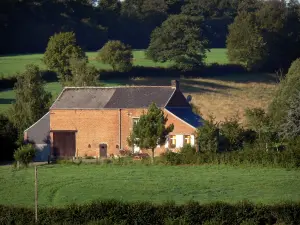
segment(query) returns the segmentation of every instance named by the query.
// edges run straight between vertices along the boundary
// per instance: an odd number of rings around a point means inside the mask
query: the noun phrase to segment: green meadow
[[[55,164],[57,165],[45,165],[38,168],[39,205],[43,207],[60,206],[75,203],[81,204],[97,200],[113,199],[125,201],[149,201],[155,203],[170,201],[180,204],[191,200],[206,203],[220,201],[231,203],[247,200],[256,203],[274,204],[283,201],[300,201],[300,176],[298,170],[289,170],[277,168],[243,167],[217,166],[167,166],[163,165],[149,166],[141,164],[123,166],[87,164],[75,165]],[[16,170],[9,166],[0,166],[0,204],[34,207],[34,168],[30,167],[26,169]]]

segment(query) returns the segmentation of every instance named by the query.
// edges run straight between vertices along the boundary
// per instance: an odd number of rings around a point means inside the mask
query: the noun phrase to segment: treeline
[[[110,40],[119,40],[130,45],[134,48],[144,49],[148,47],[151,32],[171,15],[182,13],[186,15],[199,16],[203,16],[206,29],[206,34],[210,42],[210,47],[225,47],[225,43],[228,30],[227,27],[233,20],[237,14],[238,10],[248,4],[246,0],[218,0],[214,1],[206,0],[190,0],[186,1],[178,0],[128,0],[121,2],[117,0],[102,0],[98,1],[84,0],[60,0],[42,1],[28,0],[24,1],[12,0],[2,0],[0,3],[0,54],[21,53],[29,53],[44,52],[49,39],[54,33],[70,31],[75,32],[79,44],[85,51],[94,51],[100,49],[104,43]]]
[[[121,224],[148,224],[163,225],[178,224],[185,225],[192,224],[215,225],[252,225],[299,224],[300,218],[300,207],[299,203],[285,203],[269,205],[257,205],[247,202],[242,202],[235,204],[222,203],[200,204],[195,202],[191,202],[181,205],[177,205],[171,202],[159,205],[156,205],[148,202],[134,203],[127,203],[118,201],[109,200],[105,201],[100,201],[84,205],[73,205],[63,208],[41,208],[38,212],[38,222],[35,223],[34,209],[28,208],[24,208],[12,206],[0,206],[0,220],[2,224],[72,224],[78,224],[97,225],[104,224],[108,225]]]

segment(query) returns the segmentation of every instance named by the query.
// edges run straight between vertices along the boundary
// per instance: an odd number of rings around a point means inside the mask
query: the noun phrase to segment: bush
[[[132,62],[133,56],[132,51],[130,46],[123,43],[120,41],[114,40],[112,41],[108,41],[99,51],[97,58],[97,60],[111,65],[114,71],[124,72],[129,71],[131,70],[132,66]]]
[[[136,203],[136,202],[127,203],[114,200],[106,200],[84,205],[72,205],[62,208],[40,208],[38,214],[38,224],[48,225],[49,224],[136,224],[193,224],[221,224],[225,225],[256,224],[267,224],[272,225],[279,224],[299,224],[300,218],[300,203],[285,203],[270,205],[255,205],[248,202],[243,202],[235,204],[221,203],[200,204],[196,202],[191,202],[181,205],[167,203],[163,204],[155,204],[147,202]],[[0,205],[0,218],[1,224],[35,224],[34,217],[34,209]]]
[[[204,121],[204,125],[197,130],[197,141],[201,152],[217,152],[219,149],[219,132],[218,123],[215,122],[215,118],[213,116],[209,116],[209,120]]]
[[[26,145],[20,146],[14,153],[14,159],[22,164],[27,167],[30,162],[32,161],[35,156],[35,151],[36,151],[33,146],[34,145],[28,144]]]

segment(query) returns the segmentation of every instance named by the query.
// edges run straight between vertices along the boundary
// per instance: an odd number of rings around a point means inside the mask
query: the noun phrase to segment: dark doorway
[[[52,151],[53,156],[58,157],[71,157],[75,156],[76,150],[75,144],[76,142],[75,136],[75,132],[67,132],[61,131],[63,132],[53,132],[53,153]]]
[[[99,145],[100,151],[100,158],[107,158],[107,144],[101,144]]]

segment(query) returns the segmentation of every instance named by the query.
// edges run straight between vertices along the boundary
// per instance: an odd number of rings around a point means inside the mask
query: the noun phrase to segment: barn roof
[[[159,107],[164,107],[168,102],[172,96],[176,89],[171,86],[132,86],[128,87],[113,87],[109,88],[105,87],[65,87],[59,96],[50,109],[101,109],[124,108],[146,108],[153,102]]]

